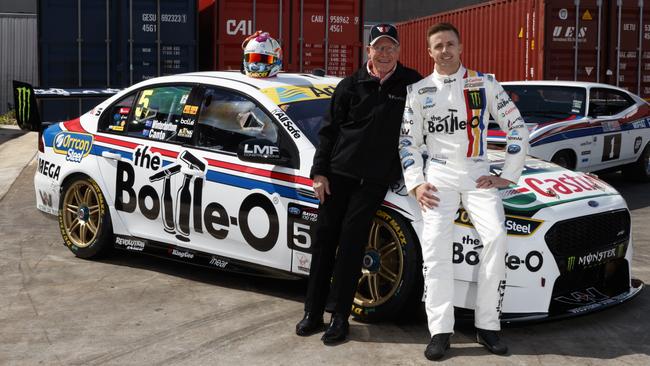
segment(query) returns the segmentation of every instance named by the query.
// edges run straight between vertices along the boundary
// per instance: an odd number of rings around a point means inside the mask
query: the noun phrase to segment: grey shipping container
[[[37,51],[37,21],[36,14],[0,13],[0,114],[4,114],[13,108],[13,96],[11,86],[11,81],[15,79],[34,84],[38,84]]]
[[[123,88],[143,80],[158,76],[194,71],[197,69],[197,47],[198,41],[196,0],[39,0],[38,12],[39,52],[39,74],[41,87],[80,88]],[[41,108],[43,119],[49,121],[73,118],[92,108],[99,101],[89,100],[42,101]]]

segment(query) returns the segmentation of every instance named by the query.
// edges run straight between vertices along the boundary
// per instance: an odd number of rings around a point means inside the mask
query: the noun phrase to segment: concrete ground
[[[35,141],[34,133],[0,141],[0,161],[5,164],[10,155],[31,161],[25,169],[1,170],[0,182],[13,177],[8,172],[19,172],[6,193],[0,196],[0,365],[374,365],[431,365],[422,354],[429,337],[422,313],[416,314],[410,320],[377,324],[351,323],[350,341],[339,346],[325,347],[319,339],[320,335],[303,338],[294,335],[294,326],[301,316],[306,282],[256,278],[195,267],[157,258],[123,253],[99,261],[79,260],[63,245],[56,220],[36,210],[33,184]],[[503,357],[491,355],[474,342],[472,324],[458,324],[448,356],[440,364],[471,365],[497,364],[502,365],[650,365],[650,316],[650,290],[646,289],[634,300],[606,311],[573,319],[505,328],[501,334],[511,348],[510,355]],[[650,284],[650,185],[625,183],[615,174],[605,178],[625,195],[632,211],[635,243],[634,273],[636,277]]]

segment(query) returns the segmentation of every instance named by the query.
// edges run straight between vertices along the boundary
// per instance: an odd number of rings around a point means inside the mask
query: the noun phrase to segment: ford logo
[[[599,205],[599,203],[597,201],[591,200],[587,202],[590,207],[598,207]]]
[[[289,207],[288,212],[293,215],[300,215],[301,211],[298,207]]]

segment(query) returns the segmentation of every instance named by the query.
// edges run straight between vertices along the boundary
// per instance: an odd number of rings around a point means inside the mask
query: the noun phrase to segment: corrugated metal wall
[[[37,21],[36,14],[4,14],[0,13],[0,114],[4,114],[9,110],[13,108],[13,96],[11,88],[11,83],[13,79],[24,81],[38,86],[37,27]]]

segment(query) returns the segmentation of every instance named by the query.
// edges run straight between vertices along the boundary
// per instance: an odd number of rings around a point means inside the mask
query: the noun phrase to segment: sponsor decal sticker
[[[277,109],[272,112],[272,113],[285,127],[292,137],[296,138],[296,139],[301,137],[301,135],[300,131],[294,124],[288,116],[281,109]]]
[[[312,86],[290,86],[276,87],[261,89],[261,91],[277,104],[282,104],[306,100],[323,99],[331,98],[334,92],[336,86],[332,84],[317,84]]]
[[[147,241],[128,237],[119,236],[115,236],[115,247],[132,251],[140,252],[144,250],[146,246],[146,242]]]
[[[58,165],[49,162],[39,157],[38,162],[38,173],[39,173],[51,179],[58,180],[59,178],[61,167]]]
[[[69,132],[60,132],[55,136],[53,148],[54,152],[58,154],[66,155],[66,160],[69,161],[78,163],[89,154],[93,143],[93,136],[85,133]]]
[[[18,100],[18,104],[16,114],[17,118],[23,121],[28,121],[30,117],[31,105],[30,106],[31,96],[31,89],[27,87],[17,87]]]
[[[437,87],[423,87],[425,88],[421,88],[418,90],[418,94],[422,95],[423,94],[429,93],[433,93],[437,92]]]
[[[637,136],[635,139],[634,144],[634,152],[635,154],[640,150],[642,142],[642,138],[641,136]]]
[[[210,259],[209,264],[215,267],[223,269],[228,265],[229,261],[223,258],[212,255]]]
[[[516,154],[520,152],[521,151],[521,147],[519,145],[513,144],[508,146],[507,151],[510,154]]]
[[[183,110],[183,114],[196,115],[198,111],[198,106],[188,105],[186,105]]]
[[[314,233],[314,226],[318,219],[318,209],[313,207],[304,206],[293,203],[290,203],[288,209],[287,232],[287,239],[288,247],[297,251],[311,253],[311,244]]]

